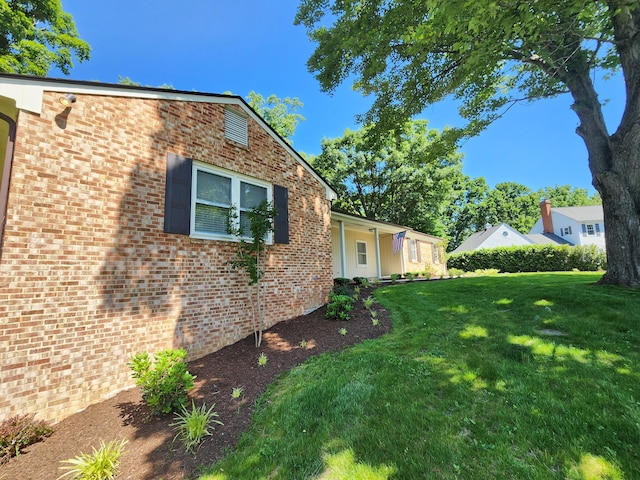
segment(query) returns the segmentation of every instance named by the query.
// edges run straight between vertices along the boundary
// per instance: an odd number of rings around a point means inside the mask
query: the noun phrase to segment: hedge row
[[[527,246],[499,247],[459,253],[449,256],[447,263],[448,269],[458,269],[468,272],[487,269],[497,269],[502,272],[566,271],[576,270],[585,271],[606,270],[606,258],[605,253],[601,251],[594,245],[580,246],[558,245],[529,245]]]

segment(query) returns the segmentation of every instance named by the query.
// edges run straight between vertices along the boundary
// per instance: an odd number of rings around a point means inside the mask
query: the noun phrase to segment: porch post
[[[341,219],[339,222],[340,251],[340,258],[341,276],[346,279],[346,261],[345,240],[344,223]]]
[[[375,251],[376,259],[377,277],[380,278],[382,277],[381,270],[381,259],[380,254],[379,235],[378,230],[377,228],[373,228],[374,237],[375,243]]]

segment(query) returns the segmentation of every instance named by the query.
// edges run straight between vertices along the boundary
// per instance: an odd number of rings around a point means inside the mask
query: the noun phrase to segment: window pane
[[[259,205],[263,201],[267,200],[267,189],[263,187],[258,186],[243,182],[240,182],[240,209],[250,209]]]
[[[213,203],[224,205],[231,205],[231,179],[229,178],[202,171],[197,171],[197,199]]]
[[[410,257],[410,261],[412,262],[416,262],[417,260],[416,244],[415,240],[411,239],[410,239],[409,243]]]
[[[243,212],[241,211],[239,216],[240,222],[240,228],[241,236],[251,237],[251,226],[249,217],[247,213],[248,212]]]
[[[195,219],[195,230],[198,232],[202,232],[220,234],[227,234],[227,221],[229,209],[213,206],[201,204],[196,204]]]
[[[356,258],[357,264],[358,265],[366,265],[367,263],[366,243],[362,242],[357,242],[356,244],[357,260]]]

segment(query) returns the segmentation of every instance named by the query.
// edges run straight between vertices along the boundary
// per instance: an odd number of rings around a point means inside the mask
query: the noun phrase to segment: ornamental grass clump
[[[136,381],[136,385],[141,388],[143,399],[151,409],[154,415],[168,414],[182,408],[187,400],[187,391],[193,388],[195,377],[188,372],[186,360],[187,354],[184,349],[170,350],[159,351],[154,355],[155,363],[152,362],[147,352],[142,352],[135,355],[129,364],[133,372],[132,376]]]
[[[120,459],[124,452],[128,440],[124,439],[118,443],[115,439],[107,443],[101,442],[99,450],[92,446],[93,454],[83,453],[72,459],[64,460],[61,462],[69,465],[60,467],[63,470],[69,470],[58,479],[68,477],[73,480],[109,480],[115,478],[118,473]]]
[[[169,425],[178,431],[174,439],[179,438],[184,445],[187,452],[193,452],[195,447],[203,441],[204,437],[212,435],[210,430],[213,424],[224,425],[221,421],[217,420],[218,414],[214,409],[215,403],[207,410],[205,403],[200,407],[196,407],[192,400],[192,407],[190,411],[184,406],[181,412],[175,414],[175,421]]]

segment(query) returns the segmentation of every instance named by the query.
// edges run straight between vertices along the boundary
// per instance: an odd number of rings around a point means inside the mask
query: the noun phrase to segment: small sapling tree
[[[261,346],[263,327],[264,323],[263,318],[261,295],[262,286],[260,281],[264,273],[262,269],[262,258],[266,250],[266,243],[268,236],[273,230],[273,220],[275,216],[275,210],[269,202],[265,200],[258,205],[246,211],[246,221],[240,221],[237,209],[232,207],[229,213],[227,228],[228,232],[239,239],[238,246],[235,257],[229,263],[233,269],[244,269],[249,277],[249,283],[256,302],[252,302],[254,323],[254,334],[256,347]],[[250,232],[246,232],[247,222]]]

